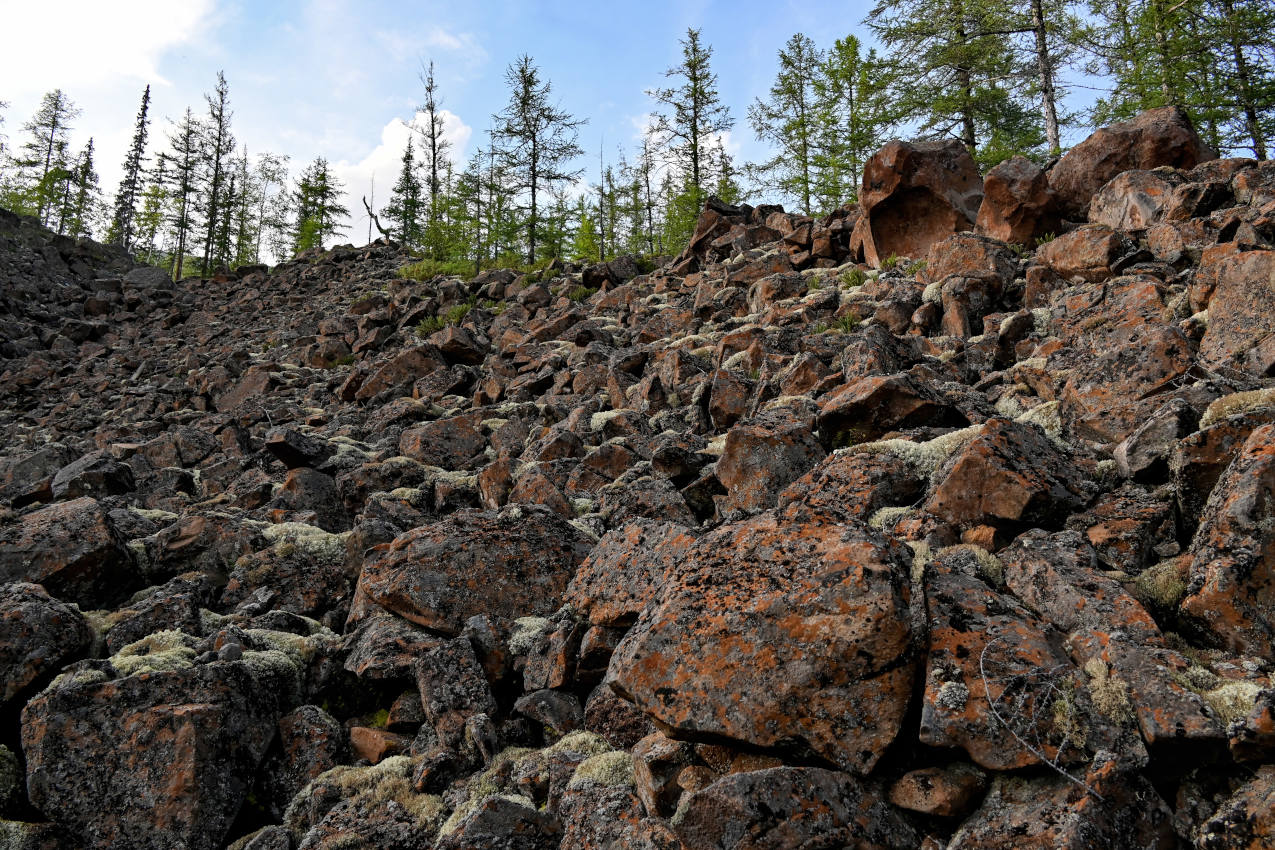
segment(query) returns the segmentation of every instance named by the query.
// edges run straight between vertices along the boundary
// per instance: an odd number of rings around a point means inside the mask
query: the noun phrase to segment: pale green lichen
[[[179,518],[178,514],[158,509],[149,509],[131,506],[127,509],[132,513],[142,518],[152,522],[161,523],[171,523]]]
[[[913,583],[919,583],[924,579],[925,570],[932,558],[932,551],[930,545],[924,541],[905,541],[913,553],[913,558],[910,573],[910,578]]]
[[[913,512],[913,509],[908,507],[886,507],[878,510],[871,515],[868,520],[869,527],[878,530],[882,530],[895,523],[904,516]]]
[[[195,649],[199,639],[178,630],[166,630],[151,634],[122,648],[118,653],[110,658],[110,663],[122,677],[151,672],[162,672],[178,670],[192,666],[197,653]]]
[[[1135,715],[1127,684],[1121,679],[1113,675],[1107,664],[1099,658],[1092,658],[1085,663],[1083,668],[1089,679],[1087,686],[1093,703],[1099,712],[1114,722],[1127,725],[1134,722]]]
[[[1230,394],[1217,399],[1210,404],[1201,418],[1199,428],[1203,429],[1231,416],[1249,412],[1258,408],[1275,407],[1275,387]]]
[[[343,563],[347,554],[345,548],[350,532],[334,534],[305,523],[288,522],[279,524],[265,526],[261,531],[263,537],[275,547],[276,551],[282,550],[291,554],[299,554],[322,563]]]
[[[595,432],[601,431],[613,420],[633,411],[627,408],[611,410],[594,413],[590,418],[590,429]]]
[[[568,790],[580,790],[592,787],[626,787],[635,785],[633,759],[630,753],[620,750],[614,750],[591,756],[578,765],[568,784]]]
[[[1185,595],[1187,588],[1187,580],[1177,559],[1170,559],[1159,563],[1148,568],[1138,575],[1134,581],[1134,596],[1144,603],[1149,602],[1165,610],[1176,608]]]
[[[1000,559],[985,549],[974,544],[962,543],[940,549],[939,555],[948,555],[965,553],[973,557],[977,574],[984,580],[996,587],[1004,587],[1004,567]]]
[[[423,832],[433,834],[445,810],[442,800],[434,795],[416,793],[412,787],[413,760],[407,756],[393,756],[371,766],[338,766],[319,775],[291,802],[284,816],[284,824],[297,838],[307,829],[313,799],[333,796],[353,802],[358,809],[385,806],[398,807],[410,817]]]
[[[1020,423],[1038,424],[1054,442],[1061,442],[1063,428],[1060,413],[1060,406],[1058,401],[1050,401],[1038,405],[1020,414],[1014,420]]]
[[[725,452],[726,435],[722,434],[710,440],[706,446],[700,450],[700,454],[712,457],[721,457]]]
[[[552,622],[546,618],[533,616],[519,618],[514,621],[508,642],[511,655],[520,656],[529,653],[538,643],[541,639],[553,631],[554,627]]]
[[[927,477],[952,455],[964,447],[981,433],[983,425],[973,425],[966,428],[951,432],[925,442],[919,442],[902,439],[894,439],[862,443],[838,450],[836,454],[849,453],[862,453],[893,454],[909,465],[918,476]]]
[[[54,678],[46,690],[53,691],[63,688],[75,687],[101,683],[109,680],[108,675],[103,671],[95,669],[76,669],[61,673]]]
[[[748,372],[747,365],[750,358],[750,352],[747,350],[736,353],[725,360],[722,364],[722,368],[728,371],[737,372]]]
[[[1202,698],[1213,710],[1224,727],[1233,722],[1246,718],[1253,710],[1262,688],[1253,682],[1234,680],[1223,682],[1216,687],[1201,694]]]
[[[438,830],[438,836],[444,836],[449,835],[457,830],[461,823],[484,801],[493,797],[497,797],[524,807],[532,811],[536,811],[536,805],[531,799],[523,795],[507,793],[500,793],[485,796],[477,799],[471,798],[457,808],[447,819]]]
[[[968,701],[970,694],[969,688],[962,683],[953,681],[943,682],[937,692],[937,704],[951,711],[959,712],[964,710]]]

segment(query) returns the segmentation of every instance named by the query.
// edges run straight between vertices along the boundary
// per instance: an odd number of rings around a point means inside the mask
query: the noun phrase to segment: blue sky
[[[226,71],[236,137],[253,152],[288,153],[295,171],[318,155],[326,156],[346,182],[353,219],[348,238],[361,243],[368,227],[359,202],[375,175],[378,200],[388,194],[408,132],[401,122],[411,119],[421,98],[420,61],[434,60],[456,154],[463,157],[484,141],[491,115],[507,102],[504,69],[521,53],[532,55],[564,109],[590,122],[579,132],[587,178],[596,179],[599,144],[610,162],[634,149],[642,123],[654,104],[643,92],[662,83],[664,70],[680,61],[679,39],[694,26],[712,48],[720,95],[738,122],[726,143],[739,162],[765,155],[745,120],[748,103],[766,90],[775,72],[777,51],[794,32],[806,32],[821,48],[853,31],[869,41],[861,22],[871,3],[757,0],[670,2],[536,2],[357,0],[288,0],[279,3],[238,0],[50,0],[7,6],[8,33],[0,36],[0,100],[10,101],[1,130],[14,142],[44,92],[60,86],[84,110],[72,136],[77,145],[94,136],[104,191],[114,192],[143,86],[152,83],[152,152],[168,123],[190,105],[200,115],[218,70]],[[54,57],[50,37],[66,46]]]

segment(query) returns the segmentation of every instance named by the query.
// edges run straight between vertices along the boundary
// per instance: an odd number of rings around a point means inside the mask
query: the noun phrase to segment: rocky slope
[[[889,144],[868,165],[861,202],[816,221],[769,207],[708,205],[685,254],[646,274],[635,261],[418,282],[397,277],[410,258],[393,244],[316,252],[274,269],[176,285],[98,245],[60,240],[0,212],[0,499],[0,837],[7,848],[564,848],[1258,848],[1275,840],[1275,163],[1214,159],[1178,113],[1163,109],[1098,132],[1046,172],[1018,158],[981,177],[959,143]]]

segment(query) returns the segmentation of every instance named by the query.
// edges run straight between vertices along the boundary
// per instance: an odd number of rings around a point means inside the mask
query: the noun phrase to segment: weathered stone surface
[[[860,204],[864,214],[856,230],[861,236],[866,261],[877,268],[889,256],[922,258],[933,244],[957,232],[973,229],[982,198],[982,181],[975,163],[964,145],[954,140],[931,142],[890,142],[870,158],[864,166]]]
[[[603,536],[574,575],[563,600],[583,613],[591,623],[602,625],[630,626],[648,602],[657,596],[696,543],[696,537],[685,526],[648,519],[635,519]]]
[[[437,796],[417,793],[412,786],[412,760],[399,755],[369,767],[340,766],[321,774],[293,799],[283,820],[296,850],[334,850],[345,847],[392,847],[404,850],[432,850],[435,838],[448,811]]]
[[[1062,227],[1058,205],[1045,173],[1039,166],[1022,156],[1015,156],[994,166],[984,177],[983,198],[977,215],[976,228],[978,233],[1008,243],[1031,245],[1035,239],[1049,233],[1058,233]]]
[[[1104,226],[1091,225],[1076,229],[1050,241],[1039,248],[1036,255],[1036,260],[1067,280],[1078,276],[1090,282],[1103,281],[1112,275],[1111,267],[1130,249],[1130,244],[1126,237]]]
[[[90,608],[118,600],[139,584],[133,559],[106,513],[97,501],[89,497],[50,506],[24,515],[18,523],[0,531],[0,575],[6,581],[27,581],[43,585],[52,595]]]
[[[1249,410],[1242,409],[1215,421],[1186,436],[1175,445],[1169,459],[1169,466],[1180,511],[1189,527],[1197,525],[1206,503],[1217,482],[1255,429],[1275,422],[1275,407],[1260,406]]]
[[[961,414],[906,373],[892,375],[863,377],[846,384],[823,398],[818,415],[818,425],[822,442],[830,447],[869,441],[891,431],[927,425],[963,425],[968,423]]]
[[[1200,829],[1196,839],[1196,846],[1202,850],[1256,850],[1270,846],[1275,834],[1275,767],[1267,765],[1259,769],[1256,774],[1223,803],[1216,812]]]
[[[926,511],[947,521],[962,526],[1009,521],[1048,525],[1060,523],[1068,512],[1078,510],[1088,499],[1090,485],[1072,460],[1036,426],[995,417],[980,426],[979,434],[953,455],[935,475],[934,484],[925,504]]]
[[[585,535],[545,508],[513,505],[498,512],[462,510],[441,521],[414,530],[369,551],[356,590],[381,607],[411,621],[443,633],[458,634],[469,617],[483,613],[506,618],[550,613],[557,609],[566,586],[593,544]]]
[[[838,524],[867,521],[881,508],[913,504],[924,491],[924,479],[900,457],[890,452],[847,451],[834,452],[779,494],[778,505],[781,515],[790,519],[812,519]]]
[[[282,654],[255,653],[238,662],[191,665],[190,660],[171,662],[177,667],[115,680],[87,671],[59,678],[23,711],[22,738],[27,761],[27,783],[32,804],[91,848],[218,849],[251,785],[252,777],[274,735],[277,717],[297,695],[296,670]]]
[[[1129,170],[1113,178],[1094,195],[1089,205],[1088,220],[1092,223],[1123,231],[1144,231],[1161,220],[1181,179],[1171,172],[1140,170]]]
[[[539,811],[532,801],[524,797],[496,795],[482,801],[455,823],[449,823],[450,831],[444,830],[435,845],[436,850],[485,850],[490,847],[505,850],[558,850],[561,836],[561,826],[557,819],[546,813]]]
[[[916,848],[920,839],[910,824],[887,804],[876,787],[846,774],[815,768],[781,767],[729,775],[690,795],[672,823],[686,850],[781,850],[794,847],[830,849],[848,847],[876,850]]]
[[[951,850],[985,850],[1018,848],[1110,848],[1114,850],[1142,849],[1167,850],[1179,846],[1172,827],[1172,812],[1148,781],[1137,774],[1122,775],[1110,764],[1094,768],[1082,779],[1092,791],[1062,777],[1053,776],[1036,779],[998,778],[982,806],[962,824],[947,846]]]
[[[1209,319],[1208,328],[1200,344],[1200,360],[1210,366],[1232,365],[1260,376],[1268,376],[1275,365],[1275,292],[1275,251],[1244,251],[1222,261],[1217,270],[1216,287],[1208,303]]]
[[[957,762],[944,767],[925,768],[910,771],[890,786],[888,799],[894,805],[924,814],[945,817],[962,817],[970,812],[978,802],[988,785],[987,775],[975,766],[964,762]]]
[[[303,705],[279,718],[277,737],[262,764],[258,782],[262,801],[274,817],[281,819],[290,802],[308,783],[347,758],[346,731],[338,721],[318,706]]]
[[[131,492],[135,487],[134,476],[130,467],[104,452],[99,451],[90,453],[63,467],[55,474],[51,483],[51,492],[55,499],[77,499],[83,497],[93,497],[98,498]]]
[[[716,466],[717,477],[727,491],[725,502],[726,509],[753,512],[773,508],[780,491],[807,471],[825,455],[825,451],[813,435],[813,420],[787,411],[773,411],[735,425],[726,434],[725,449]]]
[[[1160,166],[1189,168],[1216,156],[1198,137],[1185,113],[1177,107],[1164,107],[1146,111],[1129,121],[1117,123],[1100,129],[1065,154],[1049,173],[1049,182],[1058,199],[1064,215],[1075,220],[1081,220],[1093,197],[1103,185],[1122,172],[1132,169],[1153,169]]]
[[[908,700],[910,678],[907,574],[908,560],[896,546],[888,546],[862,527],[779,522],[769,514],[744,523],[724,526],[706,536],[691,550],[676,582],[668,584],[615,651],[608,676],[614,686],[663,723],[690,737],[727,737],[758,746],[806,749],[851,770],[867,773],[898,732]]]
[[[469,639],[462,636],[424,650],[417,660],[415,667],[416,677],[426,718],[433,726],[440,741],[449,748],[456,748],[463,738],[466,723],[473,715],[484,714],[490,717],[496,714],[497,706],[485,674]]]
[[[1191,546],[1192,563],[1187,597],[1182,602],[1182,612],[1200,623],[1210,636],[1232,651],[1260,656],[1275,661],[1275,535],[1270,519],[1275,510],[1275,425],[1266,425],[1254,430],[1213,491]]]
[[[41,585],[20,582],[0,585],[0,703],[7,703],[42,676],[56,671],[88,650],[92,642],[92,630],[82,614],[73,607],[50,597]]]

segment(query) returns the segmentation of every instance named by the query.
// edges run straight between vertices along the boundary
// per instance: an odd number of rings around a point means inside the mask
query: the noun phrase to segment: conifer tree
[[[1035,93],[1034,76],[1016,51],[1007,49],[1006,40],[1021,30],[1007,0],[880,0],[864,22],[885,43],[894,78],[893,97],[904,119],[919,121],[922,133],[936,137],[956,137],[986,166],[1010,155],[1037,151],[1045,143],[1042,123],[1031,102]]]
[[[504,110],[493,116],[492,138],[515,189],[528,198],[525,228],[528,263],[535,263],[540,226],[540,201],[544,194],[560,183],[575,179],[583,170],[570,168],[570,162],[584,153],[577,143],[577,128],[584,123],[550,102],[551,84],[542,78],[530,56],[524,54],[507,68],[505,78],[510,90],[510,99]]]
[[[777,149],[774,156],[749,168],[749,175],[764,187],[796,199],[802,212],[808,215],[812,213],[817,149],[819,138],[816,82],[825,58],[811,39],[799,33],[792,36],[778,54],[779,69],[766,100],[757,97],[748,111],[748,118],[758,139],[773,144]]]
[[[201,129],[189,106],[180,121],[174,125],[168,136],[170,150],[166,157],[168,165],[168,193],[171,200],[169,218],[173,234],[172,276],[175,282],[183,277],[189,238],[192,230],[195,192],[199,175]]]
[[[214,94],[205,96],[209,114],[203,126],[203,145],[204,155],[202,165],[203,188],[202,211],[206,230],[201,268],[201,275],[206,277],[211,269],[215,240],[221,220],[224,198],[226,174],[226,164],[234,149],[235,143],[230,131],[231,114],[228,98],[228,86],[223,72],[219,71]]]
[[[349,210],[339,202],[345,193],[341,181],[331,174],[327,159],[319,157],[300,175],[294,196],[296,207],[296,224],[293,236],[293,250],[298,253],[313,247],[323,247],[325,240],[345,234],[337,222],[349,215]]]
[[[675,86],[650,90],[646,93],[669,111],[655,114],[653,129],[667,147],[675,165],[686,174],[694,206],[698,209],[706,195],[705,187],[711,184],[711,162],[709,150],[713,138],[731,129],[734,123],[726,106],[721,102],[716,88],[717,78],[710,66],[712,48],[702,44],[700,29],[687,29],[687,37],[680,41],[684,60],[664,73],[667,78],[679,80]]]
[[[140,196],[140,207],[135,218],[133,249],[137,258],[144,262],[156,265],[160,264],[160,249],[157,244],[164,222],[165,207],[168,199],[167,191],[166,158],[161,154],[157,159],[156,166]]]
[[[23,181],[20,211],[32,213],[44,224],[48,224],[63,194],[70,172],[67,161],[67,153],[72,122],[80,115],[80,111],[60,88],[45,94],[35,114],[22,128],[30,137],[22,146],[18,165],[29,175]]]
[[[123,174],[116,196],[114,210],[107,239],[108,243],[122,246],[127,250],[131,250],[133,241],[133,224],[139,193],[141,189],[149,121],[148,114],[150,98],[150,85],[146,86],[136,120],[133,138],[123,166]]]
[[[1275,135],[1275,6],[1261,0],[1210,0],[1203,8],[1204,20],[1209,23],[1210,41],[1218,45],[1218,57],[1225,72],[1224,94],[1230,107],[1224,142],[1225,147],[1249,150],[1259,160],[1269,159],[1268,145]]]
[[[409,247],[419,247],[422,242],[423,230],[421,221],[422,185],[418,175],[413,146],[413,140],[409,138],[402,158],[399,176],[391,192],[390,200],[381,212],[393,226],[389,228],[395,239]]]
[[[836,41],[825,54],[814,80],[818,133],[813,158],[815,208],[825,213],[857,198],[864,163],[883,144],[898,119],[889,92],[890,80],[889,71],[873,49],[864,53],[859,38],[850,35]]]
[[[90,138],[82,152],[77,157],[64,188],[64,205],[60,216],[58,232],[74,237],[92,237],[100,199],[100,189],[94,159],[94,140]]]
[[[443,179],[449,163],[450,141],[444,137],[445,128],[442,110],[442,100],[434,74],[434,64],[431,60],[427,67],[421,69],[420,80],[424,88],[424,101],[417,109],[424,117],[425,127],[416,127],[422,141],[423,161],[427,175],[427,189],[428,204],[425,219],[421,228],[429,255],[435,259],[441,259],[443,252],[442,238],[437,231],[443,203]]]
[[[593,262],[598,258],[600,251],[595,215],[584,195],[577,199],[574,211],[575,223],[575,230],[571,252],[571,258],[578,261]]]

